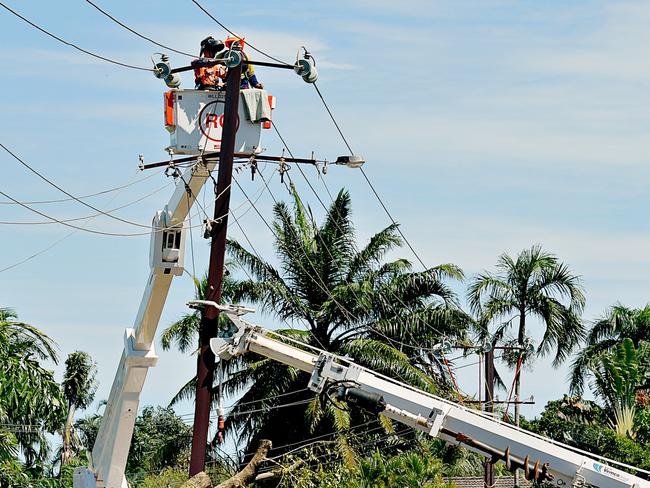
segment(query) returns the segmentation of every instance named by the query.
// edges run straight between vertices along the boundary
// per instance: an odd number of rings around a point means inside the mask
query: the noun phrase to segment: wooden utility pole
[[[484,411],[494,413],[494,379],[495,375],[494,364],[494,348],[491,344],[490,350],[485,353],[485,404]],[[493,488],[495,483],[494,474],[494,464],[487,459],[484,464],[484,484],[485,488]]]
[[[216,193],[208,276],[208,292],[205,299],[219,303],[221,298],[222,282],[224,267],[229,205],[230,201],[233,161],[236,133],[238,125],[238,112],[242,67],[242,63],[229,69],[226,80],[225,103],[222,136],[219,159],[217,187]],[[197,362],[197,382],[192,444],[190,464],[190,477],[204,470],[209,422],[212,399],[212,392],[215,364],[215,357],[210,348],[210,339],[217,335],[219,310],[213,307],[208,307],[203,311],[199,335],[200,341],[200,351]]]

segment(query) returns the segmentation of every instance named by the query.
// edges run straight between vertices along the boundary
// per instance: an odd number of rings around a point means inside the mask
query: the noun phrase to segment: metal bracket
[[[213,301],[205,300],[192,300],[186,303],[189,308],[195,309],[203,311],[207,307],[213,307],[217,309],[228,316],[232,324],[228,329],[218,331],[217,337],[220,338],[226,339],[234,337],[237,332],[245,330],[248,327],[254,325],[242,320],[240,317],[248,313],[254,313],[255,309],[238,305],[226,304],[219,304]]]
[[[433,437],[437,437],[438,434],[441,428],[445,417],[445,413],[441,410],[437,409],[433,409],[429,415],[429,418],[431,422],[431,428],[428,434]]]
[[[326,376],[322,374],[325,370],[330,368],[333,362],[333,356],[327,354],[321,353],[315,365],[308,385],[308,389],[318,392],[322,391],[324,387],[327,380]]]

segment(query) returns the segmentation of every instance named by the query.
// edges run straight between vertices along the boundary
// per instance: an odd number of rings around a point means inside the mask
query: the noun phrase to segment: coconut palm
[[[534,317],[543,329],[543,334],[533,354],[542,356],[554,352],[553,366],[557,366],[564,361],[584,337],[585,331],[580,316],[584,307],[585,301],[580,278],[572,273],[566,264],[559,261],[555,255],[545,252],[538,244],[520,252],[515,259],[504,252],[497,261],[497,273],[484,272],[474,279],[468,290],[468,299],[471,309],[480,317],[483,324],[498,322],[497,335],[504,334],[513,324],[517,323],[517,336],[515,344],[519,349],[517,354],[518,372],[515,383],[515,402],[520,400],[521,366],[532,355],[526,353],[527,346],[535,346],[528,334],[530,323],[526,320]],[[519,404],[515,403],[515,422],[519,421]]]
[[[76,351],[69,354],[65,362],[65,370],[62,384],[65,399],[67,403],[67,418],[62,433],[61,467],[70,461],[74,453],[73,447],[80,447],[80,442],[75,442],[76,446],[72,446],[74,437],[73,428],[74,416],[77,409],[85,409],[92,403],[97,389],[96,374],[96,365],[88,353],[81,351]]]
[[[340,191],[318,227],[309,210],[294,193],[292,207],[281,202],[274,206],[273,230],[278,268],[233,240],[229,242],[228,251],[234,262],[251,277],[236,284],[233,289],[233,297],[253,304],[285,327],[275,332],[280,336],[352,358],[357,362],[430,391],[437,390],[436,382],[424,371],[434,343],[445,335],[451,338],[463,337],[468,317],[456,307],[455,297],[445,280],[462,278],[462,272],[454,265],[442,265],[416,273],[406,259],[384,261],[385,255],[402,244],[395,224],[375,234],[361,250],[356,248],[349,193]],[[240,396],[229,415],[226,423],[227,431],[236,432],[240,441],[254,444],[261,438],[271,438],[276,446],[299,441],[310,435],[342,431],[359,422],[369,420],[363,413],[339,408],[328,401],[323,405],[305,390],[308,378],[306,374],[268,359],[251,354],[233,359],[226,366],[226,379],[223,384],[225,395]],[[339,437],[343,449],[347,448],[345,437]]]
[[[650,342],[650,304],[640,309],[629,308],[619,303],[613,306],[602,316],[596,320],[588,334],[586,341],[587,345],[577,354],[572,364],[570,387],[572,395],[582,395],[586,377],[589,373],[593,362],[598,360],[601,354],[608,351],[612,351],[615,347],[623,342],[625,338],[631,339],[634,346],[638,347],[642,341]]]
[[[49,448],[44,432],[55,432],[63,422],[64,413],[62,392],[51,371],[47,370],[41,366],[41,361],[49,360],[56,363],[57,355],[54,342],[40,330],[32,325],[19,321],[16,312],[7,308],[0,308],[0,417],[2,423],[6,426],[5,431],[13,431],[13,435],[8,436],[4,435],[0,442],[6,441],[10,450],[18,450],[27,465],[42,462],[49,456]]]

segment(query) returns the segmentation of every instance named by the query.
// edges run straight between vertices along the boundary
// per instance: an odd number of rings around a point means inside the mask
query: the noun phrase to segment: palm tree
[[[540,245],[535,245],[523,251],[514,259],[505,253],[498,258],[496,274],[485,272],[477,276],[471,284],[468,291],[468,299],[471,309],[480,317],[482,323],[487,324],[497,321],[499,325],[496,334],[503,335],[514,321],[518,322],[516,345],[519,349],[517,356],[518,365],[515,386],[515,402],[520,401],[521,367],[529,355],[525,352],[528,344],[535,346],[528,334],[527,318],[535,318],[540,321],[544,331],[534,354],[542,356],[554,351],[553,365],[556,366],[563,362],[584,337],[585,331],[580,316],[584,307],[585,301],[580,278],[572,273],[567,266],[559,261],[556,256],[543,251]],[[519,422],[519,403],[515,403],[515,423]]]
[[[650,342],[650,304],[640,309],[628,308],[619,303],[613,306],[594,323],[587,336],[586,347],[578,353],[572,364],[570,387],[571,393],[575,395],[582,395],[586,377],[589,373],[592,365],[604,352],[611,351],[626,338],[631,339],[634,346],[638,348],[642,341]]]
[[[635,347],[632,339],[626,338],[609,352],[603,352],[593,361],[589,362],[589,368],[594,377],[594,381],[592,385],[595,394],[603,399],[613,418],[610,422],[619,435],[626,435],[633,439],[635,438],[634,423],[637,394],[638,389],[644,386],[648,369],[648,364],[643,364],[642,352]]]
[[[66,367],[62,384],[68,411],[62,434],[63,443],[61,454],[61,468],[70,461],[73,455],[73,426],[75,411],[78,409],[85,409],[92,403],[97,389],[96,374],[96,365],[88,353],[80,351],[76,351],[69,354],[65,362]],[[80,443],[76,442],[78,448]]]
[[[405,259],[384,262],[384,256],[402,244],[395,224],[375,234],[361,250],[356,249],[349,194],[342,190],[329,208],[320,227],[294,192],[292,208],[281,202],[275,204],[273,228],[278,269],[234,241],[229,241],[229,253],[233,260],[250,278],[239,282],[233,288],[233,298],[255,304],[286,327],[275,332],[286,338],[352,358],[357,362],[430,391],[436,390],[438,384],[423,369],[431,358],[432,346],[445,335],[451,338],[463,337],[469,318],[457,308],[455,296],[444,280],[463,278],[460,269],[448,264],[417,272],[412,271],[411,264]],[[302,440],[309,434],[320,434],[343,430],[370,418],[360,412],[341,409],[329,402],[322,405],[304,389],[308,379],[305,374],[265,358],[250,354],[226,363],[224,393],[231,397],[243,394],[230,411],[226,424],[227,430],[238,433],[239,438],[250,445],[262,438],[271,438],[277,446]],[[349,446],[341,435],[340,446],[344,451]]]
[[[0,419],[8,427],[5,431],[13,431],[13,436],[5,436],[10,451],[18,449],[27,466],[46,460],[49,454],[49,447],[44,432],[55,432],[63,422],[64,413],[62,392],[52,372],[41,366],[41,361],[49,360],[56,363],[57,355],[54,342],[45,334],[34,326],[17,320],[17,314],[9,308],[0,308]]]

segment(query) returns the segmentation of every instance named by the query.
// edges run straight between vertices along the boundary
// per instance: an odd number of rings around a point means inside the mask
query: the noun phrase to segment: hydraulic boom
[[[219,306],[213,302],[189,302],[190,307],[217,306],[230,317],[235,326],[210,342],[217,358],[226,359],[250,351],[286,364],[310,374],[308,388],[315,392],[333,394],[339,399],[355,404],[453,444],[462,444],[470,450],[504,463],[511,470],[522,469],[527,479],[552,484],[558,487],[580,488],[586,486],[605,488],[650,488],[650,482],[604,463],[572,448],[493,419],[482,414],[391,379],[355,364],[348,360],[323,351],[313,354],[288,344],[286,337],[281,340],[272,338],[273,333],[240,319],[244,311],[231,306]]]

